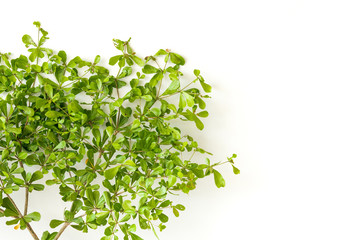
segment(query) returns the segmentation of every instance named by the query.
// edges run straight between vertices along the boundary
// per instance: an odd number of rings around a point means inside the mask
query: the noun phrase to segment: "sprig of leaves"
[[[0,53],[0,91],[4,97],[0,99],[0,217],[10,217],[6,224],[15,225],[15,229],[28,229],[34,240],[39,238],[29,224],[33,221],[39,221],[41,217],[39,212],[28,213],[28,197],[34,191],[44,191],[46,187],[41,180],[46,176],[46,185],[58,185],[61,199],[69,204],[69,208],[65,210],[63,219],[53,219],[50,223],[51,228],[61,228],[54,232],[45,231],[40,240],[58,240],[68,226],[83,232],[102,226],[106,226],[102,240],[118,239],[120,231],[125,240],[138,240],[143,238],[135,234],[137,226],[143,229],[152,229],[156,236],[155,225],[162,231],[169,219],[167,215],[170,210],[177,218],[186,207],[167,199],[168,194],[185,193],[195,189],[197,180],[213,174],[216,186],[225,187],[225,180],[215,166],[231,162],[235,174],[241,173],[234,165],[233,156],[226,161],[213,164],[206,157],[204,164],[193,161],[194,154],[211,154],[200,147],[192,136],[182,133],[182,126],[176,124],[176,119],[193,122],[200,131],[205,127],[200,119],[208,116],[205,100],[212,88],[204,79],[199,70],[194,70],[194,79],[187,84],[180,69],[186,62],[182,56],[167,49],[161,49],[155,54],[144,59],[136,55],[129,41],[112,40],[119,53],[109,59],[109,64],[117,69],[117,74],[112,76],[110,69],[99,64],[101,59],[99,55],[91,62],[78,57],[70,59],[65,51],[54,52],[44,46],[49,36],[38,21],[33,23],[38,30],[37,42],[29,35],[24,35],[22,40],[30,53],[28,57],[21,54],[18,58],[11,58],[9,53]],[[11,195],[22,188],[26,191],[24,211],[19,209]]]

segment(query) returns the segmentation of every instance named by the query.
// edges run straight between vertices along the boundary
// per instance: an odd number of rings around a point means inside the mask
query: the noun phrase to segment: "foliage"
[[[187,84],[183,84],[181,68],[185,63],[184,58],[176,53],[162,49],[152,56],[143,59],[136,55],[128,41],[112,40],[119,53],[109,59],[109,65],[117,67],[117,74],[112,75],[110,70],[100,65],[100,55],[91,62],[77,57],[69,60],[65,51],[60,51],[56,54],[44,45],[49,35],[38,22],[33,22],[39,31],[37,43],[27,34],[22,39],[30,54],[11,59],[9,53],[0,53],[0,91],[3,97],[0,101],[0,148],[1,152],[0,171],[0,217],[9,217],[8,225],[15,225],[15,229],[28,229],[34,240],[39,238],[30,225],[31,221],[40,221],[40,212],[28,212],[28,201],[30,193],[45,190],[45,185],[58,185],[60,198],[69,204],[69,208],[65,210],[63,219],[53,219],[49,224],[51,228],[61,228],[54,232],[45,231],[42,235],[41,240],[57,240],[68,226],[83,232],[102,226],[106,226],[102,240],[119,239],[119,233],[126,240],[143,239],[135,234],[136,227],[155,230],[154,225],[163,230],[168,219],[168,210],[176,216],[186,208],[168,199],[168,194],[179,192],[187,193],[195,188],[197,179],[213,174],[216,186],[220,188],[226,186],[223,177],[214,167],[224,163],[231,163],[235,174],[239,173],[233,162],[234,155],[225,162],[211,164],[207,157],[201,165],[192,160],[195,153],[208,154],[190,135],[183,134],[177,120],[190,121],[201,131],[204,127],[201,118],[208,116],[204,99],[210,96],[202,94],[211,92],[211,87],[200,74],[200,70],[194,70],[195,79]],[[20,189],[25,189],[25,206],[23,212],[19,209],[11,195]],[[193,87],[196,82],[203,90]]]

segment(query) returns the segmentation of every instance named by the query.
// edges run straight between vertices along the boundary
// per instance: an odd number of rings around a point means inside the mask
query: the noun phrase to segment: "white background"
[[[183,70],[190,72],[195,68],[199,68],[209,83],[213,85],[212,99],[208,102],[210,117],[206,119],[204,132],[194,131],[200,144],[214,153],[213,161],[224,160],[234,152],[238,154],[236,165],[242,170],[240,175],[233,175],[230,165],[219,168],[227,181],[226,189],[216,189],[212,178],[200,181],[197,190],[178,199],[188,208],[179,218],[172,217],[166,230],[158,235],[162,240],[203,239],[209,240],[226,239],[252,240],[275,239],[279,240],[298,239],[360,239],[360,199],[359,195],[360,97],[360,6],[358,1],[338,0],[317,0],[185,1],[74,1],[3,1],[0,6],[0,52],[26,53],[20,38],[25,33],[36,34],[32,22],[38,19],[50,34],[49,47],[58,50],[64,49],[75,56],[79,55],[91,61],[97,53],[107,58],[118,53],[112,44],[112,38],[126,39],[132,36],[132,47],[142,56],[152,55],[160,48],[168,48],[183,55],[188,60]],[[64,206],[56,197],[57,190],[50,188],[51,194],[45,192],[31,195],[30,211],[41,210],[44,222],[53,217],[61,217]],[[27,231],[15,230],[0,219],[0,238],[8,240],[30,239]],[[63,236],[64,240],[93,240],[101,238],[102,231],[94,231],[90,234],[83,234],[69,228]],[[47,223],[34,223],[34,229],[38,232],[48,229]],[[151,232],[141,234],[147,240],[155,240]],[[16,194],[17,201],[22,201],[22,194]]]

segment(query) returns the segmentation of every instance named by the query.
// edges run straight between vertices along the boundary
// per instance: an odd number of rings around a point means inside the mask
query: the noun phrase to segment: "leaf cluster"
[[[68,226],[85,233],[100,226],[106,226],[102,240],[119,239],[119,232],[127,240],[143,239],[136,234],[136,228],[147,229],[165,229],[170,211],[177,217],[186,207],[169,199],[169,194],[186,193],[195,189],[197,180],[212,175],[218,188],[226,186],[224,179],[215,166],[225,163],[232,164],[234,173],[238,175],[239,171],[234,165],[233,156],[228,161],[211,164],[207,157],[203,163],[196,163],[193,159],[195,154],[211,154],[200,147],[193,137],[184,133],[179,120],[192,122],[200,131],[205,127],[201,119],[208,116],[205,100],[212,88],[204,79],[199,70],[194,70],[193,80],[186,82],[180,69],[186,62],[182,56],[167,49],[161,49],[153,55],[143,59],[136,54],[130,45],[130,41],[112,40],[119,53],[108,60],[112,69],[102,66],[99,54],[91,62],[78,57],[70,59],[65,51],[55,52],[44,46],[49,36],[38,22],[34,22],[38,32],[37,42],[29,35],[24,35],[22,39],[30,55],[11,58],[9,53],[0,53],[0,105],[0,217],[12,218],[6,224],[28,230],[34,239],[40,239],[30,226],[31,221],[39,221],[41,217],[39,212],[28,213],[28,198],[32,192],[45,190],[46,186],[57,185],[61,199],[69,204],[69,208],[65,209],[62,219],[53,219],[49,224],[51,228],[61,228],[57,231],[47,231],[42,234],[41,240],[57,240]],[[25,211],[20,210],[12,197],[12,192],[25,189]],[[110,73],[115,69],[117,74]]]

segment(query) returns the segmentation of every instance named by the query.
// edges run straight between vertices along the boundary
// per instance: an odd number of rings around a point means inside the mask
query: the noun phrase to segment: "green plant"
[[[58,185],[62,200],[69,203],[69,208],[65,210],[63,219],[55,219],[50,222],[50,228],[61,228],[55,232],[43,232],[41,240],[57,240],[68,226],[83,232],[106,225],[103,240],[118,239],[117,232],[121,231],[125,239],[143,239],[135,234],[137,224],[141,229],[152,229],[156,235],[153,223],[159,223],[158,227],[163,230],[168,219],[166,213],[169,209],[176,216],[186,208],[167,199],[167,193],[173,194],[180,191],[186,193],[195,188],[197,179],[213,174],[217,188],[224,187],[226,183],[221,175],[214,167],[224,163],[231,163],[235,174],[239,173],[233,162],[235,154],[226,161],[212,164],[207,157],[201,165],[192,160],[195,153],[210,154],[198,146],[197,142],[190,136],[182,133],[180,126],[176,126],[178,119],[194,122],[197,128],[202,130],[204,126],[200,118],[209,116],[203,99],[209,97],[193,85],[198,83],[207,94],[212,88],[206,83],[198,70],[194,70],[195,79],[185,85],[181,79],[182,74],[179,69],[186,62],[179,54],[161,49],[154,55],[143,59],[137,56],[127,41],[113,40],[115,46],[120,52],[108,61],[111,66],[117,65],[117,74],[112,75],[109,69],[99,65],[100,56],[96,56],[93,62],[86,61],[78,57],[68,60],[67,55],[63,50],[54,55],[53,50],[43,47],[49,35],[41,26],[39,22],[33,22],[38,30],[37,43],[28,35],[24,35],[22,39],[31,54],[27,57],[21,54],[18,58],[10,59],[10,54],[1,53],[0,70],[0,90],[3,96],[0,100],[0,148],[1,152],[0,171],[0,217],[11,217],[5,224],[28,230],[34,239],[40,239],[32,229],[31,222],[40,220],[40,213],[28,211],[28,196],[34,191],[43,191],[46,187],[40,180],[47,176],[46,185]],[[19,209],[11,195],[20,189],[25,189],[25,204],[23,212]]]

